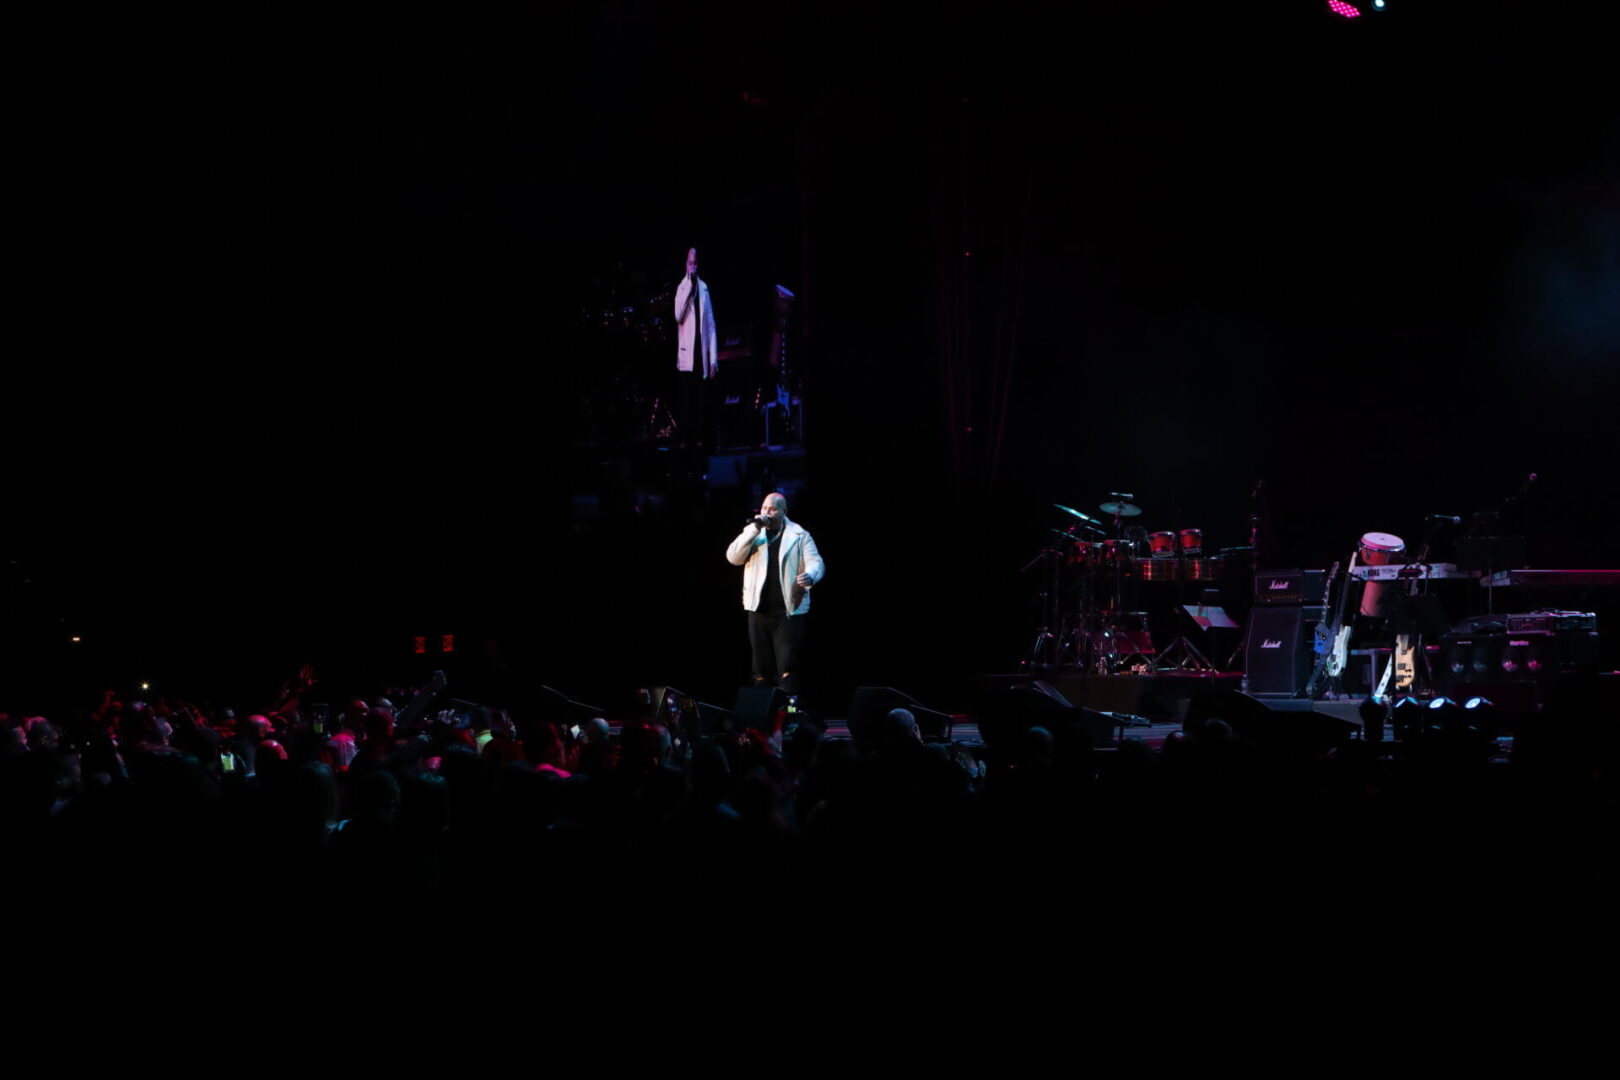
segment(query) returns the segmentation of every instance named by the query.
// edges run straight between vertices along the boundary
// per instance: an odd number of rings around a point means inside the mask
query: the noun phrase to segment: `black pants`
[[[799,693],[799,659],[805,632],[806,616],[793,617],[786,614],[768,615],[750,611],[748,619],[754,685],[776,685],[792,696]]]
[[[700,372],[676,372],[677,382],[675,399],[676,409],[677,439],[683,444],[695,447],[708,445],[709,440],[709,412],[710,380],[704,380]]]

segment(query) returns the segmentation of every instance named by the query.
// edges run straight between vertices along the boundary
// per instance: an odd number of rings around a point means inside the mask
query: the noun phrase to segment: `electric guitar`
[[[1313,649],[1315,660],[1312,671],[1304,687],[1304,696],[1315,700],[1323,689],[1319,685],[1325,677],[1330,674],[1331,655],[1333,648],[1334,629],[1335,625],[1325,618],[1313,628]],[[1336,560],[1330,568],[1324,590],[1324,597],[1331,597],[1333,585],[1341,564]]]

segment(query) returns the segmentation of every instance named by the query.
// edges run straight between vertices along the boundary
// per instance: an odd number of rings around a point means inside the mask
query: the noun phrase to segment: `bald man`
[[[788,519],[786,496],[774,492],[764,498],[759,512],[730,544],[727,553],[728,562],[744,568],[742,602],[748,618],[754,685],[761,686],[776,685],[792,696],[799,693],[800,678],[799,661],[812,587],[824,577],[824,565],[810,533]]]
[[[677,423],[680,427],[679,440],[683,445],[702,446],[707,440],[707,400],[709,383],[718,373],[717,352],[717,332],[707,284],[698,275],[699,264],[695,247],[687,252],[686,273],[676,291],[675,300],[678,346],[677,369]]]

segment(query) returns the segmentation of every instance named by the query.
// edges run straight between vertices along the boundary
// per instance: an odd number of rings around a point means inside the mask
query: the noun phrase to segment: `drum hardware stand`
[[[1159,656],[1156,671],[1189,671],[1197,673],[1212,674],[1217,672],[1218,668],[1210,661],[1183,635],[1179,635]]]
[[[1084,654],[1086,639],[1083,627],[1083,616],[1065,616],[1062,622],[1056,648],[1056,661],[1059,668],[1066,670],[1083,670],[1085,665]]]
[[[1153,658],[1140,652],[1127,653],[1119,660],[1115,674],[1146,674],[1152,671]],[[1146,669],[1146,671],[1139,671],[1139,669]]]
[[[1043,557],[1049,560],[1049,591],[1044,595],[1045,624],[1039,631],[1027,665],[1032,666],[1045,657],[1045,666],[1052,670],[1081,670],[1089,660],[1086,629],[1090,604],[1089,592],[1084,594],[1077,605],[1068,604],[1069,596],[1064,590],[1064,568],[1077,545],[1085,540],[1084,532],[1102,535],[1098,520],[1062,504],[1052,503],[1053,507],[1076,519],[1067,530],[1050,530],[1059,538],[1055,545],[1046,548],[1022,569],[1029,570]]]
[[[1123,652],[1123,647],[1135,646],[1143,637],[1147,638],[1151,650],[1151,640],[1146,613],[1124,612],[1116,609],[1100,613],[1098,630],[1087,636],[1094,647],[1091,665],[1098,674],[1112,674],[1129,673],[1135,668],[1144,667],[1151,671],[1154,663],[1152,654],[1135,647]],[[1125,615],[1140,618],[1142,629],[1132,630],[1127,628]],[[1095,650],[1098,638],[1105,639],[1109,647],[1105,650]]]
[[[1142,513],[1141,508],[1129,502],[1135,496],[1129,493],[1109,492],[1110,500],[1099,504],[1099,509],[1111,516],[1112,536],[1119,546],[1113,569],[1113,589],[1109,602],[1111,611],[1120,611],[1122,604],[1122,584],[1125,562],[1133,557],[1134,542],[1126,540],[1121,521],[1125,518],[1138,516]]]
[[[1058,592],[1058,569],[1062,552],[1051,547],[1044,547],[1020,569],[1021,573],[1030,571],[1043,561],[1047,562],[1050,571],[1049,586],[1046,592],[1035,594],[1041,603],[1045,623],[1036,629],[1035,637],[1027,654],[1020,662],[1020,669],[1028,671],[1057,670],[1061,661],[1061,640],[1053,631],[1061,632]]]
[[[1026,671],[1040,671],[1049,669],[1050,665],[1043,664],[1043,658],[1054,637],[1045,626],[1038,628],[1034,639],[1029,650],[1019,664],[1020,669]]]
[[[1115,631],[1100,614],[1081,617],[1079,634],[1081,645],[1077,652],[1078,670],[1099,675],[1110,675],[1119,655],[1113,647]]]
[[[661,397],[655,396],[647,422],[655,439],[674,439],[679,426],[670,410]],[[664,424],[660,426],[660,412],[663,416]]]
[[[1037,628],[1029,649],[1019,664],[1020,671],[1045,671],[1054,670],[1059,666],[1061,647],[1061,641],[1053,631],[1050,623]],[[1047,600],[1046,595],[1038,594],[1038,598],[1042,601],[1044,607]]]

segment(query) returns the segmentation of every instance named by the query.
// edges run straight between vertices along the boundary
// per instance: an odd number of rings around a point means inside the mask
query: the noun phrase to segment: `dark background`
[[[812,627],[811,693],[833,708],[856,682],[894,683],[949,707],[980,672],[1010,669],[1027,644],[1035,579],[1021,568],[1062,521],[1052,502],[1091,510],[1112,490],[1135,492],[1149,529],[1200,527],[1213,547],[1245,544],[1260,482],[1278,565],[1326,566],[1374,529],[1418,540],[1424,515],[1493,509],[1537,475],[1506,516],[1538,566],[1616,566],[1614,488],[1620,276],[1614,69],[1596,15],[1570,5],[1393,1],[1390,12],[1349,22],[1306,0],[1289,4],[792,6],[680,5],[167,4],[40,32],[23,217],[27,244],[9,414],[17,489],[6,534],[8,634],[17,694],[135,679],[249,695],[308,660],[336,687],[417,676],[410,636],[456,632],[465,655],[492,639],[511,670],[602,700],[648,682],[675,682],[724,701],[747,671],[736,573],[720,556],[753,500],[726,493],[652,514],[576,519],[570,449],[580,403],[625,365],[582,316],[613,283],[670,284],[697,243],[721,319],[763,322],[774,283],[797,291],[810,484],[791,512],[813,532],[830,567]]]

